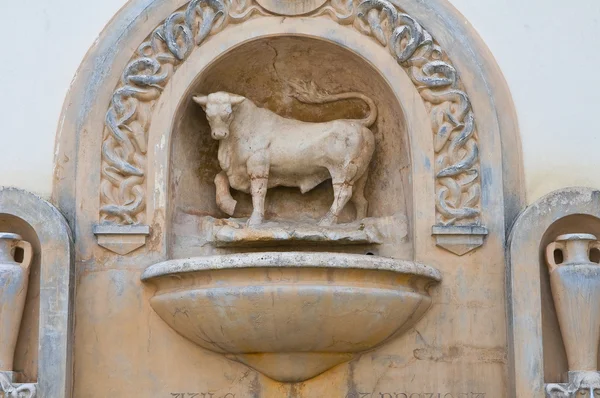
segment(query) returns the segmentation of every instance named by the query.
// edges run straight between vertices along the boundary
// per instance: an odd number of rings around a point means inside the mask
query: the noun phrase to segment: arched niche
[[[340,118],[361,118],[365,111],[359,100],[332,104],[326,107],[304,105],[287,94],[289,80],[311,79],[324,88],[338,92],[357,91],[367,94],[378,103],[379,117],[374,129],[376,140],[376,154],[371,164],[367,189],[371,217],[396,217],[400,220],[412,220],[413,175],[425,174],[433,156],[433,145],[427,111],[415,87],[403,70],[395,66],[394,58],[381,47],[373,46],[368,38],[350,29],[335,29],[340,25],[328,20],[319,21],[292,19],[282,22],[277,18],[260,18],[233,27],[224,35],[218,35],[191,54],[185,64],[175,72],[169,83],[169,95],[160,97],[154,109],[149,135],[149,174],[156,177],[148,182],[148,192],[155,192],[154,196],[149,197],[147,215],[167,213],[164,226],[156,222],[151,228],[162,230],[177,241],[169,248],[176,251],[194,241],[199,248],[202,231],[191,234],[177,231],[178,219],[188,224],[200,224],[198,215],[209,215],[217,218],[226,216],[216,208],[213,179],[218,171],[217,152],[218,143],[211,139],[204,111],[191,100],[194,93],[225,91],[240,93],[252,99],[260,106],[275,110],[278,114],[307,121],[325,121]],[[302,195],[297,189],[275,189],[269,193],[267,211],[285,219],[295,217],[299,211],[314,219],[326,213],[331,201],[331,184],[327,182],[311,192]],[[413,239],[401,236],[397,241],[382,245],[371,245],[344,249],[359,252],[373,251],[400,258],[412,258]],[[429,198],[428,205],[433,207],[433,181],[421,180],[416,188],[420,198]],[[249,195],[236,194],[240,216],[247,216],[251,206]],[[347,205],[341,222],[353,220],[352,205]],[[174,257],[186,257],[203,251],[184,250]],[[325,63],[316,72],[309,65],[319,62]],[[168,197],[165,209],[157,199]],[[169,220],[174,223],[174,231],[170,230]],[[253,32],[253,37],[247,38],[248,29]],[[370,78],[361,80],[366,74]]]
[[[543,397],[548,396],[544,387],[558,383],[564,383],[565,388],[571,381],[575,370],[568,367],[566,344],[560,329],[569,325],[559,324],[559,315],[556,305],[546,254],[546,248],[560,236],[567,234],[591,234],[596,237],[600,234],[599,190],[585,187],[570,187],[550,193],[526,208],[519,216],[513,226],[507,246],[509,250],[509,261],[507,270],[508,314],[511,326],[509,338],[510,347],[509,360],[514,397]],[[582,307],[579,311],[591,322],[590,310]],[[583,395],[584,391],[576,388],[570,393]],[[584,347],[588,347],[582,336],[582,341],[576,342]],[[575,294],[584,296],[584,292],[576,290]]]
[[[399,365],[389,383],[403,379],[404,387],[428,391],[443,391],[443,386],[458,385],[478,391],[503,391],[506,387],[504,357],[507,352],[505,331],[504,283],[505,233],[524,204],[518,126],[508,88],[491,54],[462,16],[445,0],[422,2],[410,0],[363,2],[384,5],[377,13],[406,14],[422,28],[421,44],[430,39],[442,52],[440,60],[455,70],[455,89],[467,96],[476,129],[478,194],[476,220],[441,225],[436,201],[442,191],[437,162],[439,155],[434,142],[437,132],[430,111],[433,104],[422,96],[422,87],[411,79],[410,69],[388,45],[391,34],[382,38],[372,26],[369,35],[332,10],[342,2],[313,2],[317,8],[284,17],[260,7],[260,2],[226,2],[241,7],[254,7],[252,13],[230,15],[227,25],[218,21],[201,34],[200,41],[184,51],[164,53],[177,66],[149,74],[140,69],[137,80],[167,71],[168,81],[161,81],[137,125],[129,125],[135,155],[138,179],[132,179],[121,205],[139,208],[130,220],[106,216],[103,187],[106,183],[107,116],[120,98],[117,91],[130,83],[132,62],[144,57],[157,35],[180,44],[186,39],[159,29],[167,24],[177,32],[185,31],[182,21],[189,3],[184,0],[132,0],[117,14],[85,57],[65,102],[57,137],[53,199],[63,211],[76,234],[78,300],[75,305],[78,316],[75,332],[76,393],[101,396],[107,391],[101,382],[110,378],[112,391],[124,394],[156,396],[176,387],[192,391],[211,390],[210,382],[223,387],[225,377],[213,369],[228,368],[228,376],[241,380],[230,390],[218,386],[220,393],[247,396],[258,388],[266,395],[324,396],[328,385],[341,386],[342,396],[365,389],[371,392],[378,384],[370,372],[378,358],[413,358],[410,366]],[[433,292],[433,304],[426,318],[419,323],[419,331],[411,330],[406,335],[376,351],[381,357],[366,355],[309,382],[303,392],[264,379],[255,373],[242,377],[247,368],[204,351],[180,338],[157,317],[147,303],[153,292],[139,281],[140,274],[148,265],[187,254],[173,249],[177,195],[174,189],[173,165],[178,159],[178,122],[186,120],[202,130],[202,111],[192,109],[189,94],[209,86],[204,79],[233,57],[258,45],[265,46],[270,40],[297,40],[349,57],[388,93],[379,97],[402,118],[399,153],[411,161],[403,172],[407,180],[393,182],[403,190],[409,229],[405,249],[381,253],[434,265],[444,275],[443,287]],[[493,355],[487,362],[458,357],[451,372],[438,372],[441,361],[434,361],[438,352],[449,352],[472,343],[473,336],[477,336],[479,347],[474,350],[492,350]],[[252,99],[283,113],[293,109],[256,97]],[[139,341],[142,335],[147,344],[113,344],[124,339]],[[443,233],[432,236],[438,226],[451,227]],[[411,381],[413,374],[436,375]],[[429,77],[441,78],[433,64]],[[195,192],[211,197],[213,193],[198,188]],[[454,254],[441,248],[455,244]],[[99,303],[100,291],[110,304]],[[135,358],[117,364],[116,357]],[[426,346],[426,342],[440,342],[441,347]],[[223,3],[216,1],[202,3],[203,7]],[[122,151],[112,140],[108,145]]]

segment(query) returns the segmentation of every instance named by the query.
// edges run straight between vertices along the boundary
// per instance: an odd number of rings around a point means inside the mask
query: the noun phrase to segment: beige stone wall
[[[591,70],[600,60],[600,55],[589,47],[600,33],[600,2],[593,0],[577,0],[568,4],[538,0],[450,0],[466,16],[465,23],[473,24],[496,58],[509,84],[517,109],[521,131],[528,198],[529,204],[554,189],[575,185],[600,187],[600,174],[591,171],[600,167],[600,159],[596,154],[598,135],[595,128],[596,100],[594,95],[600,88],[600,77]],[[4,1],[0,3],[0,15],[15,18],[5,18],[0,30],[5,38],[3,62],[0,66],[0,107],[3,118],[0,136],[8,138],[10,144],[0,147],[0,185],[17,186],[49,198],[51,192],[55,134],[63,101],[70,83],[85,53],[103,27],[126,1],[120,0],[81,3],[75,0],[55,0],[51,2],[37,1]],[[19,39],[7,39],[20,32]],[[557,32],[569,31],[568,35]]]

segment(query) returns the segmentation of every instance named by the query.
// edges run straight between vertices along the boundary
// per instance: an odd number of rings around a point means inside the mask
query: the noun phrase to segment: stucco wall
[[[597,101],[595,97],[600,90],[600,77],[594,70],[600,61],[600,54],[594,48],[596,39],[600,34],[600,0],[573,0],[567,4],[556,0],[450,0],[479,32],[495,56],[510,86],[519,116],[524,156],[528,201],[532,202],[544,194],[565,186],[582,185],[600,188],[600,159],[596,149],[600,141],[595,123]],[[63,101],[71,81],[83,56],[105,24],[123,4],[124,0],[105,0],[98,2],[75,0],[37,1],[33,0],[11,1],[0,1],[0,16],[4,17],[0,30],[4,40],[0,73],[0,106],[2,118],[0,156],[0,185],[18,186],[48,198],[51,192],[55,134]]]

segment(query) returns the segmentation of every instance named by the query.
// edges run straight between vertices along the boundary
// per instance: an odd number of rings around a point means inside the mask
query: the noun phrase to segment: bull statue
[[[357,221],[367,216],[368,203],[364,195],[368,167],[374,151],[374,136],[369,128],[377,120],[377,109],[373,100],[363,94],[355,92],[329,94],[318,89],[312,84],[293,83],[294,95],[300,102],[317,104],[349,99],[362,99],[369,107],[369,114],[364,119],[342,119],[319,123],[310,123],[282,117],[269,110],[256,106],[251,100],[239,95],[223,92],[194,96],[193,100],[203,108],[210,125],[212,138],[219,141],[218,158],[222,170],[215,178],[217,206],[232,217],[237,203],[230,194],[230,187],[252,195],[253,211],[247,223],[250,227],[260,225],[264,219],[264,208],[267,189],[278,186],[297,187],[305,194],[327,179],[332,179],[334,195],[330,211],[318,222],[322,227],[336,224],[340,213],[350,199],[355,204]]]

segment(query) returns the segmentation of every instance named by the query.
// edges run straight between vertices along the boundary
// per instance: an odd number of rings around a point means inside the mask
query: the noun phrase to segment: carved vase
[[[590,260],[590,254],[592,250],[600,248],[600,243],[594,235],[586,234],[569,234],[559,236],[556,240],[548,245],[546,251],[546,258],[549,268],[552,293],[560,327],[567,355],[569,372],[596,371],[598,359],[597,355],[600,341],[600,298],[600,265]]]
[[[13,358],[18,336],[27,293],[29,273],[33,253],[30,242],[22,240],[20,235],[9,233],[0,233],[0,371],[13,371]],[[17,248],[21,248],[24,252],[22,262],[16,262],[14,256]]]

